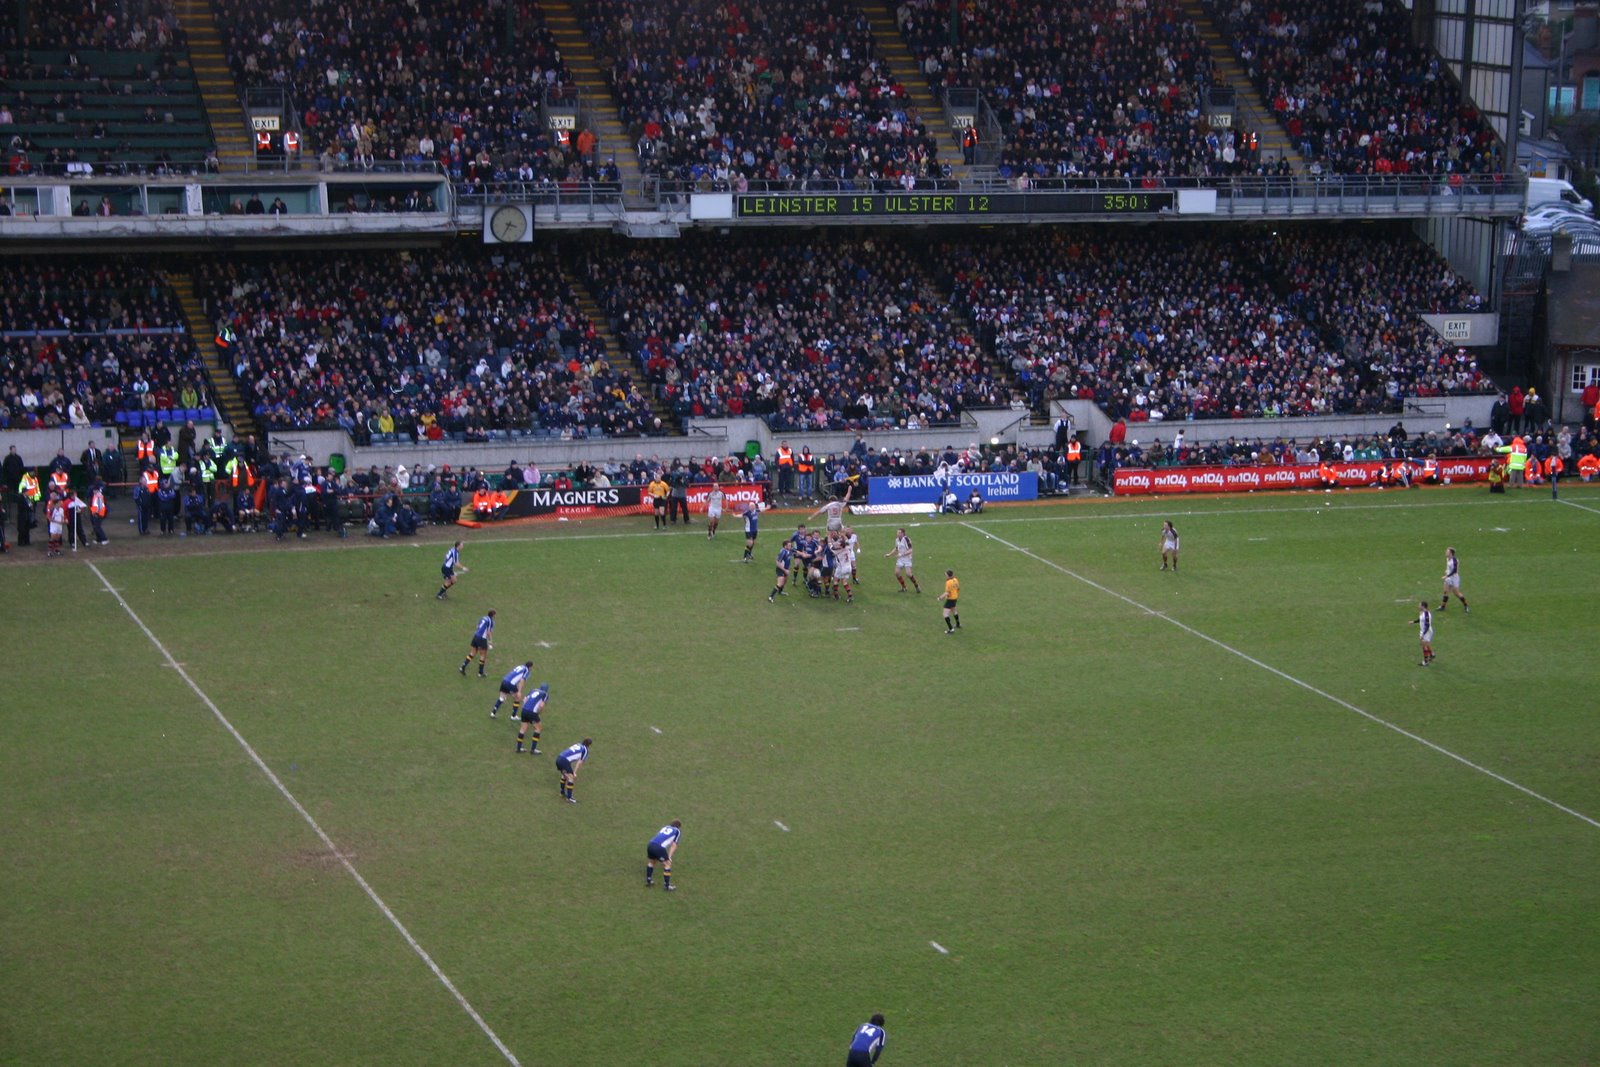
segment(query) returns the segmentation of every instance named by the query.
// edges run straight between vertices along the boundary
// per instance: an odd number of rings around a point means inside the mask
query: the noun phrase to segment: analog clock
[[[517,206],[505,205],[495,209],[489,217],[487,233],[497,243],[517,243],[523,241],[528,235],[528,220],[523,208]]]

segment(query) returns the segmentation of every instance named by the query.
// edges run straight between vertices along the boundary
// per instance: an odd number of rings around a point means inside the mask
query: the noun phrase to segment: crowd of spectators
[[[540,118],[539,108],[547,92],[558,92],[571,80],[534,0],[451,0],[426,4],[380,0],[358,5],[218,0],[234,76],[242,86],[283,88],[292,94],[305,139],[303,151],[329,169],[387,167],[440,168],[471,185],[518,179],[555,182],[600,177],[601,162],[579,156],[576,143],[558,144]]]
[[[1033,182],[1058,178],[1223,175],[1260,172],[1262,166],[1243,129],[1209,129],[1202,117],[1203,94],[1213,80],[1210,54],[1196,26],[1177,0],[1098,0],[1089,4],[1059,4],[1043,0],[981,0],[961,5],[955,40],[951,36],[950,5],[943,0],[902,0],[897,9],[898,23],[936,94],[952,88],[978,88],[988,98],[1002,124],[1005,141],[998,156],[1001,176]]]
[[[0,262],[0,426],[15,428],[48,428],[111,422],[119,411],[200,408],[205,394],[204,373],[196,350],[183,329],[178,305],[157,272],[131,259],[40,260]]]
[[[1137,421],[1293,416],[1392,410],[1403,396],[1485,391],[1489,388],[1471,358],[1446,346],[1414,317],[1417,311],[1472,309],[1477,295],[1436,256],[1407,234],[1362,237],[1318,235],[1154,234],[1105,229],[1041,234],[958,244],[941,253],[951,265],[954,302],[968,314],[1036,407],[1050,397],[1093,398],[1115,416]]]
[[[185,38],[176,11],[176,0],[80,0],[76,2],[37,4],[17,7],[19,11],[30,10],[32,22],[23,42],[31,48],[70,51],[123,51],[128,52],[161,51],[184,48]]]
[[[1388,0],[1206,0],[1213,19],[1231,39],[1251,79],[1314,171],[1344,174],[1435,174],[1493,172],[1503,168],[1499,143],[1435,51],[1413,40],[1410,11]]]
[[[945,299],[915,266],[916,247],[899,239],[785,234],[714,240],[685,238],[665,245],[628,244],[590,247],[583,270],[620,336],[642,366],[646,377],[679,417],[761,414],[777,429],[915,426],[953,421],[964,406],[1003,406],[1011,396],[993,376],[978,341],[948,315]]]
[[[241,257],[207,260],[197,270],[197,287],[219,325],[237,381],[259,419],[271,428],[341,426],[361,440],[394,438],[487,440],[504,430],[539,431],[571,437],[659,432],[662,428],[626,369],[611,367],[591,321],[584,315],[552,256],[529,249],[488,250],[471,247],[394,253]]]
[[[598,49],[611,60],[611,83],[646,172],[738,190],[760,181],[824,181],[915,188],[917,181],[941,178],[936,145],[906,93],[876,51],[869,22],[851,0],[772,0],[758,5],[726,0],[690,0],[670,6],[639,0],[591,0],[588,30]]]

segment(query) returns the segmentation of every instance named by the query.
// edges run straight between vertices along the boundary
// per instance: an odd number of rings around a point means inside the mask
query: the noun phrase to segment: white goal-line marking
[[[1428,748],[1442,755],[1598,829],[1600,821],[1560,803],[1411,731],[1378,716],[1225,643],[1158,610],[1149,607],[1088,577],[964,521],[962,525],[1063,574],[1174,626],[1199,639],[1305,690]]]
[[[1575,508],[1597,514],[1600,514],[1600,510],[1583,504],[1578,504],[1564,498],[1557,498],[1557,502]]]
[[[520,1061],[469,1002],[445,973],[312,816],[205,692],[199,686],[125,600],[110,584],[95,563],[86,563],[131,619],[237,743],[255,765],[299,815],[415,953],[512,1067],[520,1067]]]

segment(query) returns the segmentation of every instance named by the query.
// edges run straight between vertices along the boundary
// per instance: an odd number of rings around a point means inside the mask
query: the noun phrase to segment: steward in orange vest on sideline
[[[1536,485],[1542,483],[1541,470],[1541,463],[1537,457],[1529,454],[1524,469],[1524,480],[1526,485]]]
[[[51,491],[61,494],[66,494],[70,488],[70,480],[67,472],[59,469],[53,469],[50,474]]]
[[[1318,473],[1319,480],[1324,487],[1330,488],[1337,485],[1337,474],[1333,466],[1328,461],[1324,460],[1319,463]]]
[[[1438,465],[1436,457],[1430,455],[1424,462],[1422,472],[1424,480],[1430,484],[1438,484]]]
[[[1585,454],[1577,460],[1577,470],[1582,482],[1588,482],[1600,473],[1600,458],[1592,454]]]
[[[88,509],[90,520],[94,535],[93,544],[99,545],[107,543],[109,539],[105,534],[103,527],[103,522],[107,512],[107,508],[104,495],[104,483],[97,477],[90,487],[90,498]]]
[[[1067,442],[1066,453],[1066,458],[1068,466],[1068,481],[1071,486],[1079,483],[1079,465],[1082,458],[1082,444],[1077,438],[1073,438]]]
[[[154,462],[156,454],[156,447],[147,429],[141,435],[136,444],[136,464],[141,466],[147,461]]]
[[[777,448],[776,463],[778,474],[778,493],[787,495],[793,492],[794,470],[794,452],[785,441]]]
[[[138,533],[142,536],[149,534],[149,526],[157,505],[157,496],[160,484],[160,477],[151,466],[146,465],[139,476],[135,497],[137,511],[136,518]]]

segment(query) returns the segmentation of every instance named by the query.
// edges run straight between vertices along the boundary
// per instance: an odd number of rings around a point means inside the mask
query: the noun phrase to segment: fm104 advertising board
[[[1230,467],[1204,466],[1151,469],[1129,468],[1118,470],[1114,476],[1114,492],[1118,495],[1138,495],[1188,493],[1222,493],[1277,489],[1308,489],[1342,487],[1367,487],[1393,484],[1392,463],[1371,461],[1329,464],[1334,481],[1326,485],[1321,467],[1315,465]],[[1422,463],[1409,463],[1413,484],[1475,482],[1486,481],[1491,460],[1485,457],[1439,459],[1436,473],[1425,475]]]

